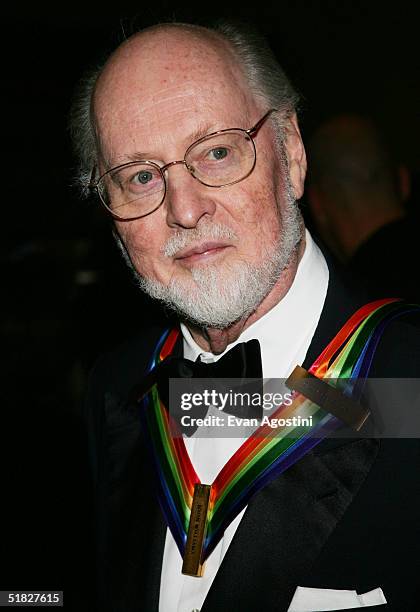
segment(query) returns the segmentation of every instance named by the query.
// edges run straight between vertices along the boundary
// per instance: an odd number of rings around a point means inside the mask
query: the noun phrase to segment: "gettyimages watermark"
[[[209,438],[216,437],[247,438],[256,431],[256,435],[277,435],[298,438],[309,433],[315,437],[337,437],[420,438],[420,379],[368,379],[364,380],[330,379],[324,382],[338,390],[335,402],[345,404],[346,397],[351,397],[355,403],[361,405],[369,415],[359,432],[336,417],[332,428],[329,410],[324,410],[322,397],[318,404],[286,386],[286,379],[213,379],[177,378],[169,381],[169,413],[171,417],[171,432],[174,437],[182,435]],[[329,430],[325,431],[324,423],[328,423]]]
[[[220,410],[227,408],[238,407],[261,406],[265,410],[271,410],[278,407],[283,404],[286,406],[291,406],[293,400],[291,391],[283,394],[277,393],[263,392],[262,394],[257,392],[237,391],[230,389],[226,392],[221,392],[214,389],[205,389],[201,392],[185,392],[181,394],[181,410],[187,411],[195,407],[207,406],[208,408],[212,406]]]
[[[187,412],[180,417],[182,427],[195,426],[200,427],[207,426],[236,428],[245,426],[250,427],[257,427],[261,425],[267,425],[272,428],[306,426],[312,426],[312,416],[307,417],[295,416],[274,418],[263,412],[267,411],[271,412],[282,405],[286,407],[293,404],[293,396],[292,392],[281,393],[277,392],[260,392],[239,391],[231,389],[225,392],[205,388],[202,392],[185,392],[181,394],[181,410]],[[194,408],[206,408],[207,412],[211,409],[211,413],[203,417],[194,416]],[[256,416],[256,410],[251,411],[256,407],[262,408],[262,416]],[[219,414],[213,414],[216,409]]]

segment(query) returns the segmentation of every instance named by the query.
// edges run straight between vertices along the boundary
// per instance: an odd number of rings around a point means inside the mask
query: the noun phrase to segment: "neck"
[[[299,263],[303,255],[305,248],[305,238],[304,235],[297,249],[275,285],[268,295],[264,298],[255,311],[248,316],[242,318],[226,328],[222,329],[210,328],[200,328],[187,323],[186,324],[192,336],[199,347],[208,352],[215,354],[219,354],[225,351],[228,345],[237,340],[242,333],[251,325],[261,318],[282,300],[289,290],[295,277]]]

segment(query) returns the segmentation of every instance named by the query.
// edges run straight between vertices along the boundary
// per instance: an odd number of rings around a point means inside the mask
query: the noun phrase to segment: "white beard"
[[[135,269],[119,237],[116,235],[117,242],[127,263],[132,270],[141,289],[151,297],[158,300],[165,306],[176,313],[181,319],[201,327],[224,329],[240,319],[249,316],[269,293],[296,252],[302,236],[303,225],[300,213],[290,188],[286,189],[287,197],[281,212],[281,230],[277,241],[266,247],[262,259],[262,263],[256,264],[240,261],[228,265],[222,264],[222,274],[220,264],[201,264],[191,270],[189,279],[172,279],[168,285],[141,276]],[[197,243],[202,239],[237,238],[230,228],[217,224],[208,223],[197,228],[180,232],[172,237],[163,249],[164,254],[169,257],[190,244]]]

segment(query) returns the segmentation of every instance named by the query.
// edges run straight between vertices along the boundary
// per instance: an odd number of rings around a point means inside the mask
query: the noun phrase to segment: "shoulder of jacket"
[[[144,374],[155,347],[161,335],[168,326],[162,325],[154,325],[138,331],[132,335],[130,339],[119,345],[110,351],[100,356],[94,365],[89,377],[88,389],[99,386],[103,392],[108,391],[119,394],[124,394],[141,379]]]

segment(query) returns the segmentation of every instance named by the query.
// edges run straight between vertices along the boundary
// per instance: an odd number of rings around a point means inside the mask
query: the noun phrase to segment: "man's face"
[[[166,173],[167,193],[163,205],[149,216],[129,222],[116,222],[116,228],[134,267],[143,280],[143,287],[154,296],[168,301],[168,288],[182,304],[177,307],[185,317],[204,325],[223,326],[255,308],[254,301],[263,299],[286,264],[300,236],[295,210],[290,204],[290,189],[276,145],[273,125],[268,121],[256,135],[257,163],[251,175],[241,182],[222,188],[207,187],[192,177],[183,165],[172,166]],[[256,123],[267,109],[253,99],[243,78],[229,56],[203,40],[180,32],[155,33],[134,40],[118,51],[102,75],[95,96],[95,113],[104,171],[119,164],[136,159],[150,160],[162,165],[174,160],[182,160],[187,147],[201,136],[217,130],[234,127],[247,129]],[[209,302],[199,315],[195,305],[208,298]],[[261,274],[269,277],[261,289]],[[230,307],[231,312],[223,318],[221,311]],[[209,321],[217,310],[216,319]]]

